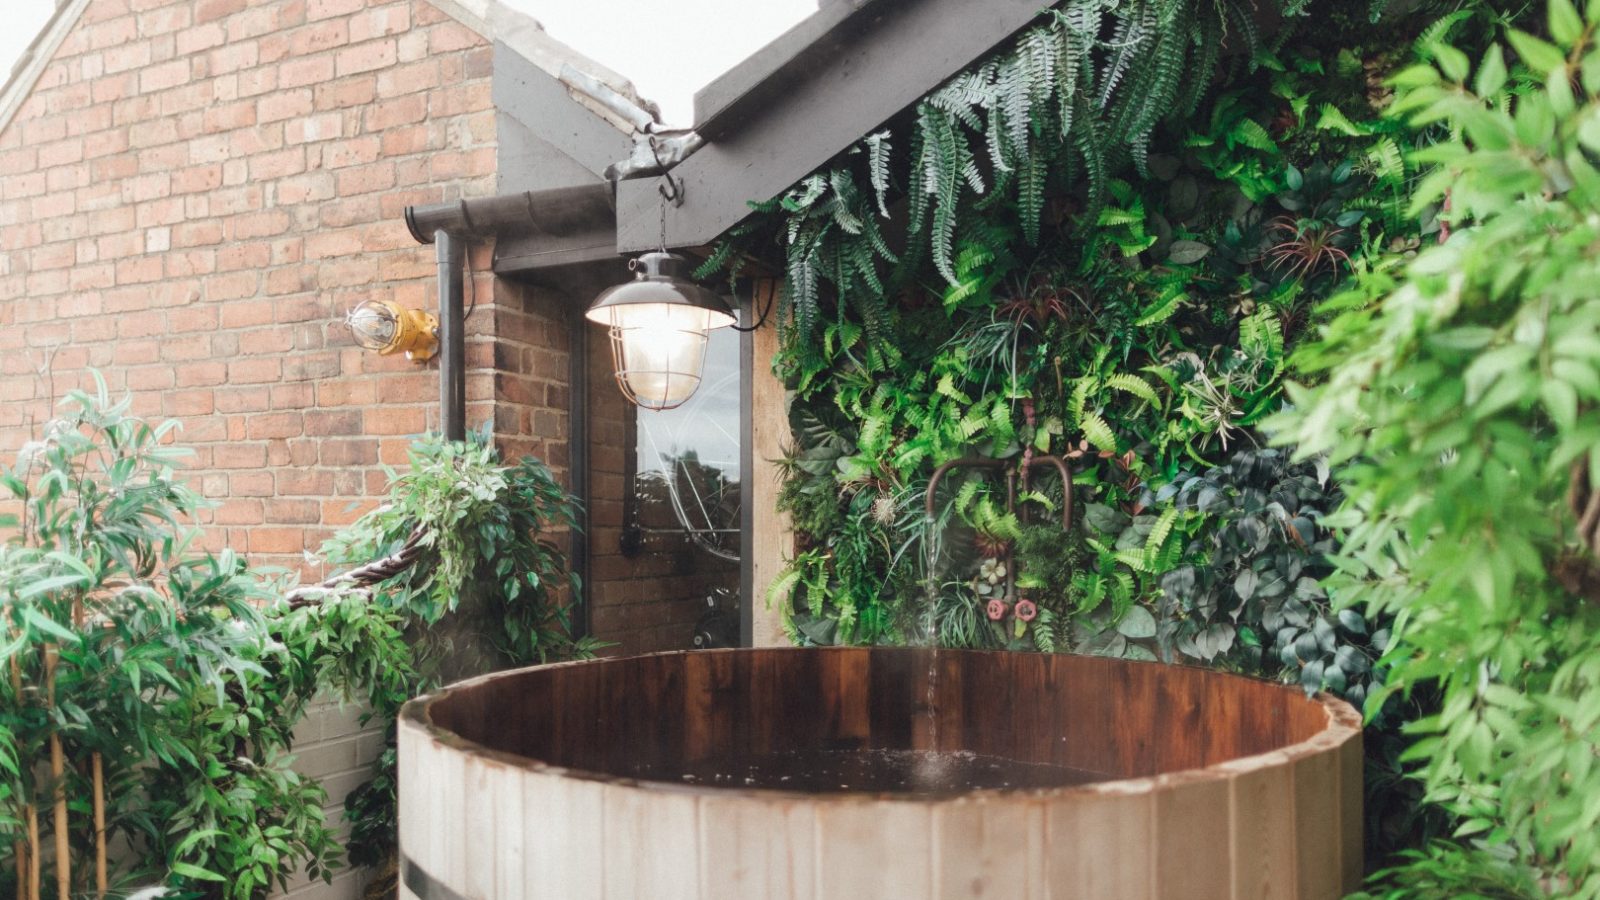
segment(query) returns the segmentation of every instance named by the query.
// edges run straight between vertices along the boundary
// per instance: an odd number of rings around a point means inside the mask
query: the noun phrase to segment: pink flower
[[[1007,605],[1001,600],[997,598],[988,601],[986,611],[989,619],[995,621],[999,621],[1004,618],[1007,610]]]
[[[1015,607],[1015,614],[1017,618],[1024,622],[1030,622],[1035,619],[1038,613],[1038,609],[1036,605],[1033,601],[1027,599],[1023,599],[1018,601]]]

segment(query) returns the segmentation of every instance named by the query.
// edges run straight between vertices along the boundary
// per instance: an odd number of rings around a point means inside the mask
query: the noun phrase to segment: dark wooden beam
[[[798,80],[811,77],[850,42],[853,32],[860,28],[861,10],[874,3],[880,11],[893,3],[907,0],[832,0],[820,9],[698,91],[694,96],[694,130],[708,141],[724,140],[747,119]]]
[[[493,49],[492,101],[497,111],[518,121],[531,133],[602,180],[606,167],[628,156],[633,145],[631,136],[582,104],[560,80],[537,66],[501,41]],[[518,189],[553,187],[558,185],[546,184],[522,186]]]
[[[749,202],[769,200],[1033,21],[1045,4],[1038,0],[859,0],[829,4],[811,18],[830,22],[820,37],[807,31],[807,20],[765,50],[780,56],[768,64],[743,64],[703,92],[705,109],[720,137],[672,170],[685,186],[683,204],[668,210],[666,244],[671,247],[709,244],[750,213]],[[628,253],[654,248],[659,240],[659,196],[655,177],[623,181],[618,186],[617,250]]]

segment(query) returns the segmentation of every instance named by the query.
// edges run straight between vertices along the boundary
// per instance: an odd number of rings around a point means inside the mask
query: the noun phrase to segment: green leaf
[[[222,882],[228,881],[224,876],[192,864],[175,860],[171,865],[172,872],[183,877],[200,880]]]
[[[1156,633],[1156,624],[1153,615],[1144,607],[1135,605],[1129,609],[1117,625],[1117,632],[1127,638],[1136,640],[1154,637]]]
[[[15,595],[20,599],[25,600],[65,589],[78,588],[86,586],[89,580],[83,576],[78,574],[54,576],[32,580],[26,583]]]
[[[1541,381],[1539,390],[1542,403],[1556,425],[1564,431],[1572,429],[1576,423],[1578,402],[1577,393],[1569,383],[1553,378],[1547,378]]]
[[[1195,263],[1209,254],[1212,248],[1205,244],[1190,240],[1177,240],[1171,244],[1168,260],[1176,264],[1185,265]]]
[[[1570,0],[1548,0],[1548,21],[1551,35],[1560,46],[1569,47],[1574,46],[1583,34],[1583,20]]]
[[[1355,634],[1362,635],[1366,634],[1366,628],[1365,621],[1359,613],[1351,609],[1343,609],[1338,612],[1338,618],[1342,627]]]
[[[1557,69],[1564,68],[1566,63],[1565,57],[1559,48],[1548,42],[1520,30],[1512,29],[1507,32],[1508,40],[1526,65],[1540,74],[1545,75]]]
[[[1481,97],[1492,97],[1498,95],[1508,79],[1502,48],[1496,43],[1490,47],[1478,69],[1474,89]]]

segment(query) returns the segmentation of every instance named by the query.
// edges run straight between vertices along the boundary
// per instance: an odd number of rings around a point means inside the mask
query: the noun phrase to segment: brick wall
[[[369,777],[372,764],[383,750],[383,731],[376,728],[362,728],[360,721],[364,709],[354,704],[342,704],[330,700],[314,704],[295,730],[295,768],[304,774],[319,779],[328,793],[326,820],[343,839],[349,830],[344,818],[344,798]],[[312,881],[303,875],[291,882],[283,897],[287,900],[341,900],[360,896],[370,872],[347,868],[337,873],[331,883]]]
[[[379,462],[402,463],[409,437],[437,425],[436,369],[358,350],[340,321],[346,309],[371,296],[434,309],[433,249],[416,245],[401,222],[403,207],[493,192],[496,124],[490,98],[491,49],[481,37],[421,0],[93,0],[0,140],[0,454],[17,448],[56,397],[98,367],[116,390],[131,390],[138,413],[183,420],[182,442],[196,448],[191,477],[222,505],[213,513],[207,541],[245,552],[257,563],[300,565],[302,552],[370,506],[383,481]],[[493,328],[516,323],[529,362],[549,372],[559,363],[530,349],[553,334],[525,312],[519,289],[511,311],[498,311],[487,246],[472,252],[481,311],[469,322],[469,424],[478,425],[504,408],[523,448],[562,458],[560,413],[541,408],[553,394],[535,377],[532,391],[502,386],[491,376]]]

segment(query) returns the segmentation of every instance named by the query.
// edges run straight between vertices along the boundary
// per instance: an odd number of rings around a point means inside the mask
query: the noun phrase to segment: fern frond
[[[1126,373],[1115,373],[1104,380],[1105,387],[1127,393],[1154,406],[1159,406],[1159,398],[1154,389],[1145,381],[1137,376]]]
[[[1090,445],[1101,451],[1111,453],[1117,452],[1117,443],[1115,435],[1108,423],[1099,413],[1091,412],[1083,415],[1080,425],[1083,435]]]
[[[886,201],[886,196],[889,189],[889,161],[892,148],[889,131],[879,131],[864,138],[868,153],[869,180],[874,192],[877,208],[881,216],[887,218],[889,214]]]

